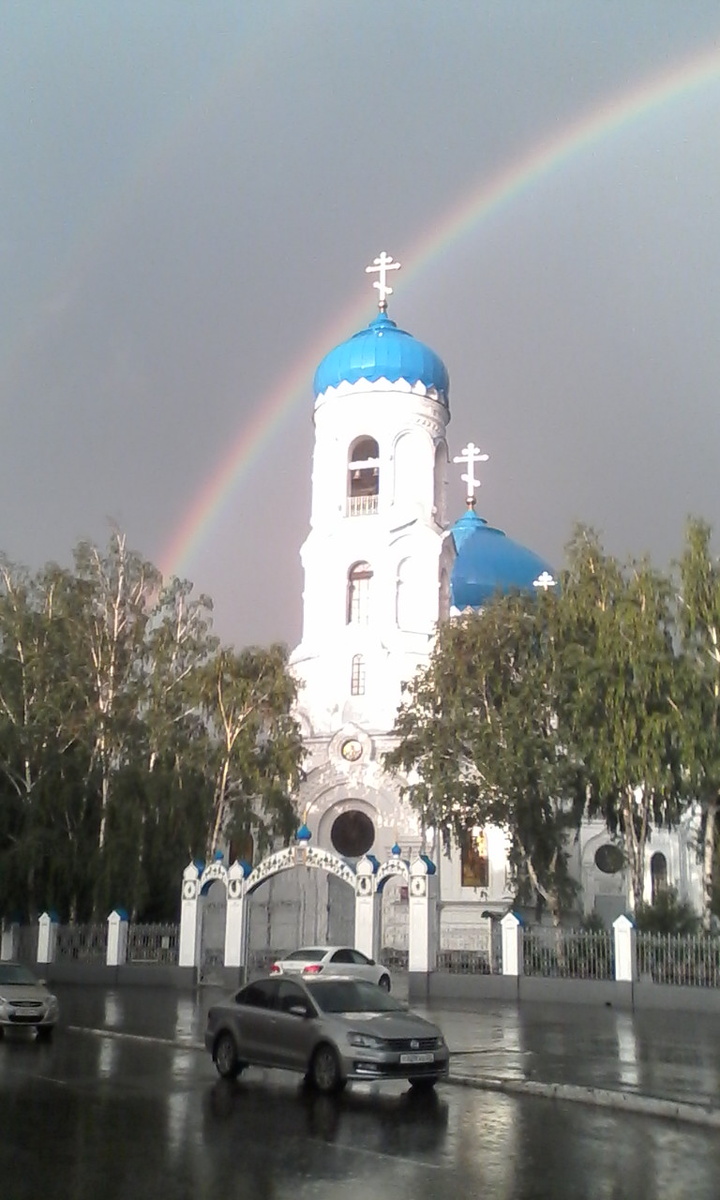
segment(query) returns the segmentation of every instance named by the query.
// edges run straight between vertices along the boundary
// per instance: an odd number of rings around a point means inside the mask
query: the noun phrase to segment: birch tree
[[[299,730],[291,712],[297,685],[287,669],[287,652],[283,646],[273,645],[266,649],[251,647],[237,653],[227,648],[221,649],[205,669],[202,687],[203,709],[214,748],[212,813],[206,844],[206,859],[212,858],[221,841],[253,835],[260,849],[266,848],[275,836],[290,837],[296,819],[291,795],[300,780],[302,747]]]
[[[678,597],[678,622],[687,669],[686,684],[681,705],[682,753],[689,794],[697,799],[702,811],[701,845],[703,884],[703,926],[710,929],[714,885],[718,800],[720,792],[720,564],[710,553],[711,528],[704,522],[693,518],[688,524],[684,549],[680,562],[680,589]]]
[[[43,807],[42,794],[52,780],[56,785],[60,762],[78,738],[79,667],[68,632],[73,608],[74,594],[71,575],[52,565],[35,576],[4,558],[0,559],[0,772],[6,781],[3,830],[6,843],[5,872],[16,877],[25,903],[33,910],[40,866],[47,857],[48,838],[52,836]],[[67,827],[75,820],[66,810]]]
[[[92,543],[80,543],[74,553],[75,573],[83,603],[78,616],[78,626],[89,656],[89,689],[86,699],[93,749],[93,761],[99,772],[100,788],[97,846],[101,856],[105,848],[113,775],[124,759],[137,717],[147,653],[145,635],[154,599],[160,585],[160,576],[156,569],[127,547],[124,534],[113,530],[107,550],[103,553]]]
[[[428,667],[410,683],[392,732],[399,744],[385,757],[385,767],[405,778],[404,791],[425,822],[460,841],[471,826],[491,824],[506,831],[516,888],[521,891],[528,881],[534,894],[546,903],[556,922],[575,891],[568,867],[568,852],[581,818],[584,800],[582,776],[563,744],[556,717],[556,647],[557,601],[553,595],[533,597],[513,595],[492,601],[481,613],[468,615],[441,627]]]
[[[642,901],[648,843],[654,825],[675,825],[681,804],[680,735],[676,696],[678,688],[677,659],[674,649],[670,582],[644,561],[623,566],[604,552],[594,531],[579,528],[568,548],[568,568],[561,578],[563,627],[560,634],[563,645],[559,715],[564,732],[587,773],[590,811],[603,817],[610,831],[621,836],[629,874],[631,908]]]

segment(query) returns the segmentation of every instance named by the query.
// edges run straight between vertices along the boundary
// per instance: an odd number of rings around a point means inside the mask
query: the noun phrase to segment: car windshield
[[[0,985],[36,985],[38,981],[31,971],[23,965],[16,964],[0,963]]]
[[[388,1012],[406,1011],[405,1005],[388,995],[382,988],[368,982],[337,979],[316,980],[306,985],[315,1003],[322,1012],[331,1013]]]
[[[326,949],[314,948],[302,949],[287,955],[283,961],[298,961],[319,962],[324,958],[327,952]]]

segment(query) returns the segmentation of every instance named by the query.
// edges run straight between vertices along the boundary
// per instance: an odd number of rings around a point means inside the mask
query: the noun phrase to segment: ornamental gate
[[[399,847],[394,847],[391,858],[382,864],[367,854],[354,866],[333,853],[310,847],[309,834],[303,827],[294,844],[274,853],[253,869],[237,860],[227,869],[220,857],[206,867],[192,861],[183,873],[179,955],[179,966],[197,968],[200,982],[210,982],[220,968],[220,930],[224,928],[222,967],[252,971],[267,969],[269,959],[308,943],[353,945],[370,957],[378,959],[381,946],[382,893],[387,884],[399,882],[407,891],[408,970],[412,973],[425,974],[436,966],[438,913],[435,865],[423,854],[410,863],[401,859]]]

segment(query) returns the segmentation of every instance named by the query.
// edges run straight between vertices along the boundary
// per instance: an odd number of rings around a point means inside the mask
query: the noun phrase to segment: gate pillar
[[[437,951],[437,880],[435,864],[425,855],[421,855],[410,865],[408,939],[408,969],[410,974],[426,974],[435,970]]]
[[[246,965],[246,917],[247,899],[245,891],[245,880],[251,870],[248,864],[235,860],[228,870],[226,921],[224,956],[224,966],[238,968]]]
[[[200,870],[195,862],[190,862],[183,872],[178,965],[182,967],[196,967],[198,958],[199,926],[199,912],[198,907]]]
[[[370,958],[378,959],[380,947],[380,907],[375,878],[379,864],[373,856],[366,855],[359,860],[356,866],[355,891],[355,947]]]

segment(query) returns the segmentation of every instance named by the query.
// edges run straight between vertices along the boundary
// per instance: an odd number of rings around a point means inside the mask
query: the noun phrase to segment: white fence
[[[720,935],[638,934],[627,917],[619,917],[611,931],[571,930],[545,927],[527,928],[510,912],[500,921],[502,937],[491,940],[479,933],[477,948],[439,950],[435,963],[436,972],[458,975],[517,975],[562,979],[635,981],[713,989],[720,987]],[[42,963],[56,962],[103,963],[116,966],[128,962],[170,965],[178,964],[179,924],[131,924],[115,911],[104,924],[60,925],[44,913],[36,925],[3,924],[0,958]],[[383,947],[379,959],[394,971],[407,971],[409,952]],[[275,956],[270,950],[256,953],[247,966],[253,971],[268,969]]]

